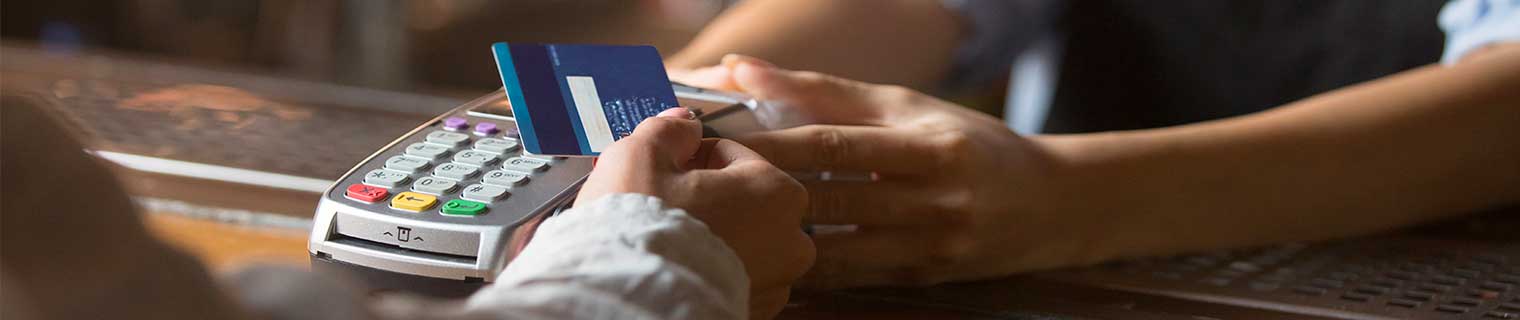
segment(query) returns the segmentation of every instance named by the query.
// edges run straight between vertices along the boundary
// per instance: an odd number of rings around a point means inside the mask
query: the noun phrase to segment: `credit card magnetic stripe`
[[[530,153],[541,154],[582,154],[579,145],[580,135],[576,132],[580,126],[572,121],[569,114],[558,112],[532,112],[528,106],[545,106],[562,107],[566,105],[562,91],[547,50],[544,45],[496,43],[493,48],[514,115],[528,115],[515,117],[525,141],[524,146]]]

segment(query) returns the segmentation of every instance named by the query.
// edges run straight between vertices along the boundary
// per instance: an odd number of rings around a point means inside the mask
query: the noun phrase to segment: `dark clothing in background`
[[[1050,113],[1043,130],[1048,133],[1073,133],[1162,127],[1241,115],[1260,111],[1331,90],[1439,61],[1445,37],[1435,22],[1445,0],[1366,1],[1362,0],[1195,0],[1159,2],[1142,0],[1088,0],[1071,2],[1058,26],[1066,34],[1066,45]]]

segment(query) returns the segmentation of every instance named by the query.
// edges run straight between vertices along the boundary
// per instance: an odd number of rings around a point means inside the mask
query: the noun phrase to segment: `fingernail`
[[[665,117],[686,119],[688,120],[695,119],[695,114],[691,111],[683,107],[675,107],[663,111],[656,115],[658,117]]]
[[[741,63],[748,64],[768,69],[778,68],[777,66],[770,62],[755,57],[739,54],[731,53],[725,55],[721,60],[721,64],[729,69],[737,67]]]

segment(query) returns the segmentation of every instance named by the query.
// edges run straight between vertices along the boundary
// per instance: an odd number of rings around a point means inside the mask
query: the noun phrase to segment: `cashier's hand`
[[[802,216],[807,207],[807,193],[799,183],[754,152],[731,140],[701,139],[701,126],[683,109],[671,109],[641,123],[630,136],[620,139],[603,152],[576,201],[591,201],[605,195],[619,193],[638,193],[660,197],[666,205],[681,208],[701,220],[739,255],[751,280],[751,318],[767,319],[775,316],[786,303],[792,283],[812,265],[815,247],[801,228]]]
[[[1094,233],[1082,228],[1082,218],[1038,213],[1038,194],[1054,164],[1036,142],[1016,135],[995,118],[909,89],[856,82],[816,73],[784,70],[754,58],[730,55],[722,65],[679,74],[676,80],[699,86],[733,87],[820,123],[737,138],[784,170],[804,172],[856,172],[873,178],[854,181],[805,181],[811,200],[809,223],[857,226],[833,233],[821,229],[813,236],[818,252],[816,265],[799,285],[808,288],[831,288],[878,285],[919,285],[1002,276],[1010,273],[1092,261],[1083,254],[1083,236]]]

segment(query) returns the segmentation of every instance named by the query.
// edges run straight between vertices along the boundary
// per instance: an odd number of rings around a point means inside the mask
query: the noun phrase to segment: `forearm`
[[[1373,232],[1520,200],[1520,89],[1520,47],[1512,45],[1449,67],[1431,66],[1329,93],[1258,114],[1198,124],[1150,130],[1037,138],[1051,149],[1064,167],[1054,179],[1053,198],[1068,199],[1046,209],[1100,217],[1110,225],[1104,238],[1092,239],[1095,258],[1168,253],[1293,240],[1310,240]]]
[[[871,82],[896,84],[925,88],[939,81],[948,69],[962,30],[956,16],[937,1],[911,0],[845,0],[829,1],[807,0],[744,1],[712,23],[685,48],[667,59],[668,67],[686,69],[715,65],[724,54],[739,53],[763,58],[792,69],[813,70]]]

